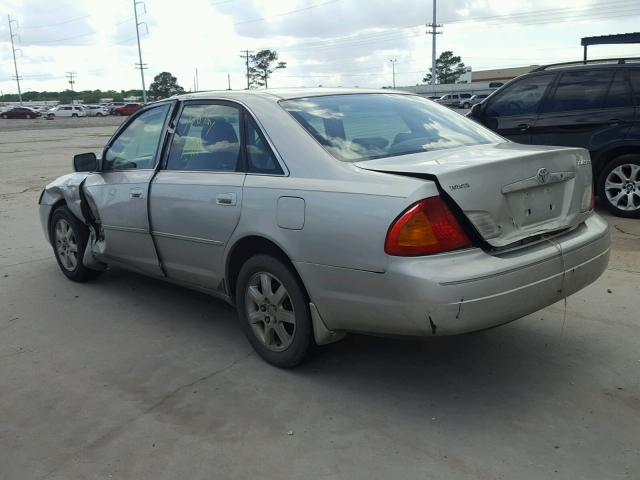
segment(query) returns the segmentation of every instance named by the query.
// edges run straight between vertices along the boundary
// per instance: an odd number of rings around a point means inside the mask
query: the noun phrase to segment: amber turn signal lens
[[[441,197],[437,196],[422,200],[414,204],[395,220],[388,231],[385,243],[385,252],[390,255],[403,256],[419,256],[445,252],[467,247],[472,244],[453,214]]]

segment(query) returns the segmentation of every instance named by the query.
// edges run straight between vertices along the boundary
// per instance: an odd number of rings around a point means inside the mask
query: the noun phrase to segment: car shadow
[[[195,389],[210,400],[204,403],[196,396],[180,398],[172,393],[170,399],[153,413],[187,433],[203,433],[220,422],[220,415],[209,401],[228,402],[223,389],[244,393],[234,398],[228,421],[243,419],[253,411],[262,411],[257,403],[273,398],[288,398],[289,409],[306,405],[345,408],[353,415],[381,415],[391,411],[395,420],[409,422],[412,415],[423,421],[446,415],[458,426],[463,421],[473,422],[484,415],[485,420],[545,414],[559,402],[569,401],[574,383],[589,382],[590,371],[598,367],[593,362],[605,362],[609,354],[595,343],[567,331],[562,336],[562,315],[556,311],[544,310],[502,327],[467,335],[413,339],[388,338],[351,334],[342,341],[322,348],[306,363],[293,370],[282,370],[269,365],[253,354],[237,323],[234,309],[220,300],[157,280],[117,270],[98,281],[100,289],[108,289],[124,302],[155,305],[151,328],[157,325],[172,328],[182,348],[163,356],[165,361],[172,356],[176,357],[168,371],[176,382],[192,384],[196,371],[180,367],[185,344],[193,342],[199,345],[188,359],[189,364],[207,365]],[[123,389],[148,405],[163,391],[174,392],[175,388],[163,383],[162,367],[156,359],[127,371],[128,378],[117,381]],[[158,371],[158,382],[149,383],[145,376],[150,369]],[[179,305],[179,317],[168,312],[169,305]],[[270,413],[275,422],[283,414],[277,410]],[[117,369],[110,374],[111,380],[123,373]]]

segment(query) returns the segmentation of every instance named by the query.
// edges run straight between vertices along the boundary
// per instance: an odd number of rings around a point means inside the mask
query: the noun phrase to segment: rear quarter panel
[[[280,246],[292,261],[384,273],[388,256],[383,251],[387,231],[392,222],[408,205],[421,198],[438,194],[436,186],[431,182],[393,175],[362,171],[353,165],[345,164],[345,168],[350,172],[349,178],[337,179],[317,179],[247,175],[244,187],[242,213],[239,224],[230,242],[231,246],[242,237],[253,235],[264,236]],[[277,214],[278,199],[283,196],[303,198],[304,202],[304,225],[300,230],[283,228],[278,225]]]

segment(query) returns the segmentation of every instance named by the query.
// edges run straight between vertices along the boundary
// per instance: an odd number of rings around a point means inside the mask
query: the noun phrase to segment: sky
[[[193,89],[196,68],[199,90],[226,89],[229,74],[233,90],[246,86],[241,50],[275,49],[288,67],[274,72],[269,87],[308,86],[345,86],[376,87],[392,85],[392,59],[396,60],[396,86],[419,84],[431,63],[431,36],[425,34],[425,24],[432,21],[432,0],[181,0],[146,0],[138,4],[142,51],[147,88],[154,76],[163,71],[170,71],[186,90]],[[68,87],[66,72],[76,72],[75,90],[140,88],[133,0],[0,0],[0,92],[17,94],[7,15],[16,20],[13,24],[22,91],[62,90]],[[640,31],[640,0],[438,0],[437,23],[443,23],[435,51],[451,50],[474,70],[557,62],[583,58],[580,37]],[[640,45],[590,46],[590,58],[622,56],[640,56]]]

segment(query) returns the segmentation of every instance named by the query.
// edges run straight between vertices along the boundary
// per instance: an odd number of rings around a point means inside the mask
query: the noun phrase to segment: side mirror
[[[480,103],[473,105],[469,113],[469,116],[476,119],[480,118],[480,114],[482,107]]]
[[[88,172],[95,171],[99,170],[99,163],[96,156],[94,152],[78,154],[73,157],[73,162],[74,170],[78,172]]]

